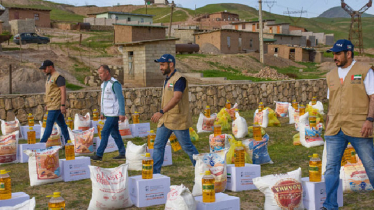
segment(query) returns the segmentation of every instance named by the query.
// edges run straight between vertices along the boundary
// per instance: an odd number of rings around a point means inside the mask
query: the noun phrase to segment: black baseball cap
[[[47,60],[43,61],[43,62],[39,69],[46,69],[46,67],[50,66],[54,66],[53,62],[49,60]]]

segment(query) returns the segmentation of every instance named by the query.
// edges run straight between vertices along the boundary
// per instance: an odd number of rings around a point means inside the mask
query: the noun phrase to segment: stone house
[[[115,44],[126,43],[149,40],[154,40],[165,39],[165,29],[168,28],[163,26],[147,25],[140,25],[120,24],[114,24],[114,42]]]
[[[180,39],[175,43],[178,44],[186,44],[191,43],[195,44],[195,38],[194,34],[204,32],[204,30],[196,29],[185,29],[181,28],[183,29],[174,29],[174,33],[173,37],[178,38]]]
[[[50,28],[51,26],[50,14],[51,10],[47,9],[24,8],[14,7],[8,7],[4,13],[0,18],[4,22],[4,26],[8,27],[10,30],[9,26],[10,27],[8,22],[14,20],[19,20],[34,19],[35,21],[35,26],[37,27],[46,28]]]
[[[141,14],[129,13],[125,12],[121,12],[107,11],[109,12],[105,12],[88,14],[89,17],[97,18],[101,18],[117,20],[125,20],[129,22],[132,21],[139,21],[139,23],[153,23],[153,16],[155,15]]]
[[[272,55],[283,58],[298,62],[314,62],[315,60],[316,53],[315,49],[311,48],[296,47],[285,45],[269,44],[271,45],[267,45],[268,50],[267,54]]]
[[[209,19],[211,19],[211,21],[239,21],[239,15],[234,13],[230,13],[230,12],[225,11],[223,12],[219,12],[213,13],[209,15]]]
[[[283,45],[293,45],[302,46],[306,46],[306,38],[299,35],[280,34],[275,34],[265,33],[263,35],[264,39],[268,39],[275,40],[274,43],[274,44]]]
[[[220,12],[214,13],[197,18],[197,19],[199,22],[198,26],[199,24],[200,29],[221,29],[222,26],[227,25],[235,21],[239,21],[239,15],[234,13],[229,13],[231,12],[223,11],[225,12]]]

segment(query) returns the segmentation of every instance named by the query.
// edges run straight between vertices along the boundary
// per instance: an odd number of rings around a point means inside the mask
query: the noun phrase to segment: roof
[[[109,11],[105,12],[97,13],[86,14],[89,15],[96,15],[109,13],[107,14],[125,15],[138,16],[154,17],[153,16],[155,15],[142,14],[138,14],[132,13],[120,12]]]
[[[268,24],[268,26],[272,26],[281,25],[290,25],[290,23],[275,23],[273,24]]]
[[[230,14],[236,15],[240,16],[238,14],[229,12],[222,11],[220,12],[211,13],[210,15],[215,14],[223,14],[221,13]]]
[[[163,41],[175,41],[180,39],[178,38],[172,38],[168,39],[163,39],[147,40],[133,42],[123,43],[115,43],[114,45],[127,46],[140,45],[148,43]]]
[[[278,40],[276,39],[270,39],[264,38],[263,41],[266,42],[274,42]]]
[[[302,35],[298,35],[284,34],[279,34],[265,33],[267,34],[271,34],[275,36],[284,36],[297,37],[302,37]]]
[[[279,44],[270,44],[269,46],[285,47],[292,48],[300,48],[304,50],[311,51],[315,51],[315,49],[313,48],[308,47],[304,47],[296,45],[297,46],[293,45]]]
[[[193,34],[194,35],[207,34],[216,32],[227,31],[231,32],[246,33],[251,33],[258,34],[259,32],[246,31],[233,29],[217,29],[219,30],[214,30],[210,31],[197,33]]]
[[[30,8],[15,7],[8,7],[8,9],[21,10],[27,10],[42,11],[51,11],[51,9],[44,9]]]
[[[112,25],[116,25],[126,26],[139,27],[146,27],[161,28],[167,28],[166,26],[152,25],[142,24],[144,25],[138,24],[140,25],[132,24],[128,24],[127,24],[116,23]]]
[[[241,22],[236,22],[230,23],[233,25],[247,23],[257,23],[260,21],[243,21]],[[275,21],[275,19],[266,19],[264,20],[262,21],[264,22]]]

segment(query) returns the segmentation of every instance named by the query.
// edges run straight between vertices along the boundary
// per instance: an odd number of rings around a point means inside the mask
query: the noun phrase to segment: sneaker
[[[100,157],[96,155],[92,156],[89,158],[92,160],[98,161],[102,161],[102,157]]]
[[[118,156],[112,158],[114,159],[125,159],[127,157],[124,155],[120,155]]]

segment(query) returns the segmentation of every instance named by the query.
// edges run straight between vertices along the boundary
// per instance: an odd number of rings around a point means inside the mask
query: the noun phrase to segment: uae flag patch
[[[351,84],[361,84],[362,76],[363,75],[352,75],[351,78]]]

